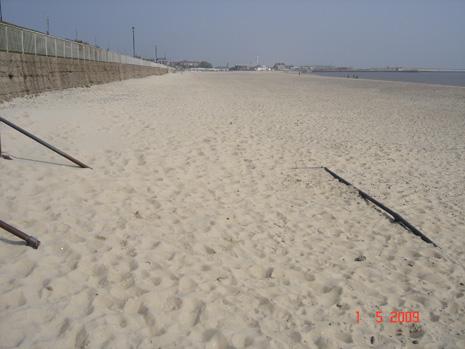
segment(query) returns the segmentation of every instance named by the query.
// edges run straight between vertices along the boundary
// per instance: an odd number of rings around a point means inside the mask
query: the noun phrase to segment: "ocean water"
[[[344,77],[356,75],[361,79],[373,79],[380,80],[399,81],[420,83],[433,84],[456,86],[465,86],[465,72],[319,72],[314,74],[333,77]]]

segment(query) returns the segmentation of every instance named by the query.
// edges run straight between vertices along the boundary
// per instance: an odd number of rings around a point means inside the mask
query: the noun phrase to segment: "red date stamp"
[[[385,313],[381,311],[376,311],[374,317],[376,324],[389,323],[394,324],[398,323],[402,324],[403,323],[420,323],[420,312],[416,311],[392,311],[388,313]],[[361,320],[361,316],[360,311],[356,311],[356,320],[358,324]]]

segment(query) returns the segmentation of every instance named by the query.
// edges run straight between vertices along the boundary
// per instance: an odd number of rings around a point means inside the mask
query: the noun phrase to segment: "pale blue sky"
[[[254,63],[258,54],[261,63],[270,64],[280,61],[295,64],[326,64],[356,66],[407,66],[447,68],[465,68],[465,0],[328,0],[324,1],[300,0],[279,1],[269,0],[170,0],[160,1],[138,0],[2,0],[4,20],[43,31],[46,29],[46,16],[50,18],[50,33],[74,39],[77,29],[79,39],[94,43],[95,38],[100,46],[124,53],[132,53],[132,39],[130,27],[135,25],[137,54],[154,57],[154,44],[158,45],[159,57],[165,53],[172,59],[204,59],[216,64],[245,64]]]

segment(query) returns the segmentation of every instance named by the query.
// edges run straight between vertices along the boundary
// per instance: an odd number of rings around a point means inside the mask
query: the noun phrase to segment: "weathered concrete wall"
[[[133,78],[138,78],[153,75],[160,75],[168,72],[167,68],[150,67],[124,64],[91,61],[63,58],[59,58],[12,53],[0,52],[0,102],[16,97],[31,94],[39,93],[44,91],[86,86]]]

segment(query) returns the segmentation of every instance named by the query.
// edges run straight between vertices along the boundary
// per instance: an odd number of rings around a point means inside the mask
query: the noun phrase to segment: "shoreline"
[[[322,72],[322,74],[321,75],[318,71],[317,73],[305,73],[305,75],[316,75],[321,77],[336,78],[344,79],[361,80],[371,80],[379,82],[395,82],[413,84],[425,85],[432,86],[430,85],[437,86],[452,87],[465,88],[465,86],[461,85],[452,85],[440,83],[417,82],[413,81],[393,80],[384,79],[366,78],[358,76],[358,78],[338,76],[323,75],[326,73],[332,73],[330,72]],[[391,72],[394,73],[408,73],[406,72]],[[365,72],[367,73],[379,73],[378,72],[371,72]],[[346,72],[336,72],[342,74]],[[385,72],[388,73],[392,73],[390,72]],[[349,73],[353,74],[353,72]],[[423,72],[419,72],[417,73],[421,73]],[[440,73],[442,72],[437,72]]]

